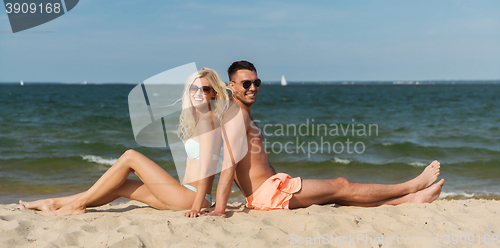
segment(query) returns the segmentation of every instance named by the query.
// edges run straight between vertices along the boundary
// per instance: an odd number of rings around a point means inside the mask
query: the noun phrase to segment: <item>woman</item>
[[[221,118],[227,108],[228,96],[225,85],[220,79],[217,73],[210,69],[203,69],[191,75],[187,82],[182,99],[182,107],[178,135],[185,144],[187,155],[186,168],[183,185],[154,162],[138,152],[131,150],[126,151],[111,168],[109,168],[91,188],[84,192],[71,196],[47,199],[31,202],[19,201],[25,208],[40,210],[54,216],[82,214],[86,212],[86,208],[99,206],[107,204],[120,197],[124,197],[142,202],[158,209],[191,209],[183,215],[187,217],[198,217],[201,209],[211,207],[211,192],[215,171],[214,164],[216,165],[220,149],[220,132],[218,132]],[[131,180],[127,178],[132,171],[142,180]]]

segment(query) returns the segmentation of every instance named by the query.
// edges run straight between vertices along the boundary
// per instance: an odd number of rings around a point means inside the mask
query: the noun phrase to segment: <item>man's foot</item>
[[[437,199],[438,198],[440,194],[445,181],[443,180],[445,179],[441,179],[440,181],[433,185],[427,188],[414,193],[414,197],[412,201],[412,202],[417,203],[430,203]]]
[[[19,204],[23,206],[28,209],[42,211],[46,213],[50,212],[55,211],[59,208],[58,207],[53,199],[42,199],[44,200],[40,200],[32,202],[25,202],[21,200],[20,199]]]
[[[414,193],[424,189],[428,187],[437,180],[438,177],[440,172],[440,163],[436,160],[429,165],[428,165],[420,175],[410,181],[411,184],[413,185],[411,193]]]
[[[86,207],[82,207],[78,206],[78,207],[73,206],[73,204],[69,204],[62,207],[56,211],[53,211],[46,213],[53,216],[60,216],[77,215],[86,213]]]

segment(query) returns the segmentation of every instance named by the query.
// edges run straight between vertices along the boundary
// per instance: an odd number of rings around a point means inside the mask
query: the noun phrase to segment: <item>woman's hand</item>
[[[200,211],[192,210],[189,211],[184,213],[184,217],[193,218],[199,217],[200,215]]]
[[[206,214],[200,215],[200,217],[205,216],[217,216],[225,218],[227,218],[226,214],[221,212],[217,212],[213,211],[215,212],[204,213]]]

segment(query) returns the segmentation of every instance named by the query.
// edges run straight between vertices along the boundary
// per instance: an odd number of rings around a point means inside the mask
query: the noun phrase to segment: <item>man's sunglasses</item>
[[[190,86],[190,90],[191,94],[196,94],[201,88],[202,90],[205,95],[210,94],[212,87],[208,86],[205,86],[199,87],[193,84],[193,85]]]
[[[255,81],[245,80],[241,82],[244,89],[246,89],[250,88],[250,87],[252,83],[256,86],[254,87],[259,87],[261,85],[261,81],[262,80],[258,79],[253,80]]]

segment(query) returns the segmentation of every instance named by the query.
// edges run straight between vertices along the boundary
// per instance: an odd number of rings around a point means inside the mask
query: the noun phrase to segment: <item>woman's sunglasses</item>
[[[191,94],[195,94],[199,91],[198,90],[202,89],[202,90],[205,95],[210,94],[212,87],[208,86],[205,86],[199,87],[195,85],[191,85],[190,88],[190,90]]]
[[[261,85],[261,81],[262,80],[258,79],[253,80],[255,81],[245,80],[241,82],[244,89],[249,89],[252,84],[252,83],[256,86],[254,87],[259,87]]]

